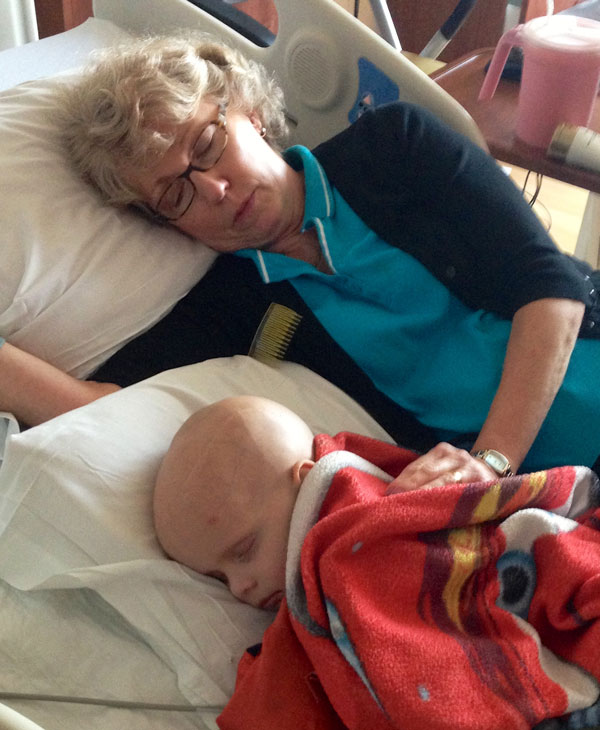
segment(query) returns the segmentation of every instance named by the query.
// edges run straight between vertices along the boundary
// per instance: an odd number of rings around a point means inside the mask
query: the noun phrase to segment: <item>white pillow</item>
[[[177,673],[180,690],[194,704],[223,704],[233,689],[237,660],[246,647],[259,640],[271,615],[236,602],[219,582],[196,575],[167,560],[159,547],[153,529],[151,506],[152,487],[158,466],[176,430],[191,413],[206,404],[229,395],[251,393],[276,399],[299,413],[315,432],[353,431],[389,440],[389,436],[367,413],[339,389],[300,365],[284,363],[276,370],[243,356],[209,361],[165,372],[9,439],[0,476],[0,578],[21,590],[92,587],[140,631],[150,645]]]
[[[80,180],[64,157],[52,113],[55,101],[51,90],[68,77],[59,76],[23,84],[0,93],[0,323],[0,334],[13,344],[31,352],[80,378],[88,375],[126,341],[155,323],[199,280],[213,262],[216,254],[173,229],[161,228],[128,211],[118,211],[103,204],[95,192]]]

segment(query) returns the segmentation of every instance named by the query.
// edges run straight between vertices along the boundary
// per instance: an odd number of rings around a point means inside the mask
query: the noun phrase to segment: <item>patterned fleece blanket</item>
[[[564,467],[482,483],[456,484],[384,497],[385,485],[415,456],[410,452],[357,435],[341,434],[336,437],[318,436],[315,443],[318,461],[303,484],[293,515],[288,552],[286,598],[260,646],[247,651],[240,663],[235,694],[217,722],[222,730],[274,729],[431,730],[508,730],[600,727],[600,493],[595,475],[584,467]]]

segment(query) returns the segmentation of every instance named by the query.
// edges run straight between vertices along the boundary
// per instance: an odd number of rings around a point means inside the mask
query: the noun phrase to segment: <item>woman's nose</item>
[[[225,196],[229,187],[229,183],[228,179],[218,172],[217,167],[204,171],[193,171],[191,175],[192,181],[196,188],[197,193],[203,201],[210,203],[219,203]]]

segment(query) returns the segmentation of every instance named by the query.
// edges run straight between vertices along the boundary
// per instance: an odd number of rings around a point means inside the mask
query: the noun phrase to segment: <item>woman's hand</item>
[[[33,426],[48,420],[65,412],[81,406],[119,389],[115,384],[79,380],[36,357],[6,342],[0,348],[0,410],[12,412],[20,422]]]
[[[409,464],[388,486],[386,494],[391,494],[418,489],[438,487],[449,483],[462,482],[487,481],[498,479],[497,474],[480,459],[475,458],[466,451],[455,447],[442,441],[432,449]]]

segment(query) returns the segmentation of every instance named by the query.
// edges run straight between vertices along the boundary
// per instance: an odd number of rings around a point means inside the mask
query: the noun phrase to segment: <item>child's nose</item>
[[[249,596],[252,590],[256,587],[257,583],[253,577],[247,574],[243,574],[233,575],[228,576],[229,588],[233,595],[240,600],[245,602],[249,602]]]

